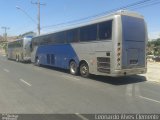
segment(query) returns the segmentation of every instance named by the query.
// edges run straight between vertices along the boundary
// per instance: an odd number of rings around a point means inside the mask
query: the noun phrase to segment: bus
[[[148,38],[146,24],[143,16],[135,12],[121,10],[109,15],[100,17],[85,23],[73,26],[59,30],[52,33],[37,36],[32,39],[31,57],[31,61],[36,65],[43,65],[56,67],[66,69],[68,69],[72,75],[76,75],[78,72],[83,77],[87,77],[91,74],[106,76],[110,76],[114,77],[131,75],[140,74],[146,73],[147,69],[146,62],[146,47]]]
[[[8,59],[16,60],[18,62],[27,62],[31,61],[31,43],[32,37],[30,36],[26,37],[24,37],[24,38],[16,40],[17,41],[9,42],[7,46],[8,46],[7,49],[7,55]]]

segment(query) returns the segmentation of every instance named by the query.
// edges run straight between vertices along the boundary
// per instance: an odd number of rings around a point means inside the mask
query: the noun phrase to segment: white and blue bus
[[[8,59],[16,60],[17,62],[21,61],[22,62],[27,62],[31,61],[31,43],[32,37],[30,36],[26,36],[28,37],[25,37],[21,39],[15,40],[17,41],[10,42],[8,43],[7,48],[7,55]]]
[[[134,12],[124,11],[118,11],[118,12],[111,14],[107,16],[100,17],[85,23],[60,30],[53,33],[37,36],[32,39],[32,46],[31,61],[37,65],[44,65],[56,67],[65,69],[69,69],[71,74],[76,75],[79,71],[82,77],[87,77],[91,74],[109,76],[122,76],[138,74],[146,73],[147,69],[146,68],[146,54],[147,34],[147,30],[145,22],[143,16],[140,15]]]

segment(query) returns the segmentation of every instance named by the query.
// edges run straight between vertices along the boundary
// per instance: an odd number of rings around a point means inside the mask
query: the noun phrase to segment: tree
[[[158,46],[154,48],[154,55],[156,56],[160,56],[160,46]]]
[[[1,42],[0,43],[0,48],[4,50],[5,50],[5,54],[7,50],[7,42],[3,42],[5,41]]]
[[[160,56],[160,38],[159,38],[155,40],[153,40],[148,42],[148,55],[151,55]]]

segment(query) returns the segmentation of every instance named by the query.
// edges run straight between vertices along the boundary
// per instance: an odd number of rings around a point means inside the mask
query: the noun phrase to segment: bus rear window
[[[145,40],[145,34],[146,36],[145,31],[145,24],[144,19],[134,17],[126,16],[122,16],[122,27],[123,37],[124,41],[137,41],[141,42],[139,41],[144,42]]]
[[[112,38],[112,20],[105,22],[99,24],[99,40],[107,40],[105,39],[111,40]]]

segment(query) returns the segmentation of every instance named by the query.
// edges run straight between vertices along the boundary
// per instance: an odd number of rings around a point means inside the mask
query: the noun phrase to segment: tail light
[[[117,49],[117,66],[120,67],[121,63],[121,52],[120,43],[118,43],[117,46],[118,46]]]

